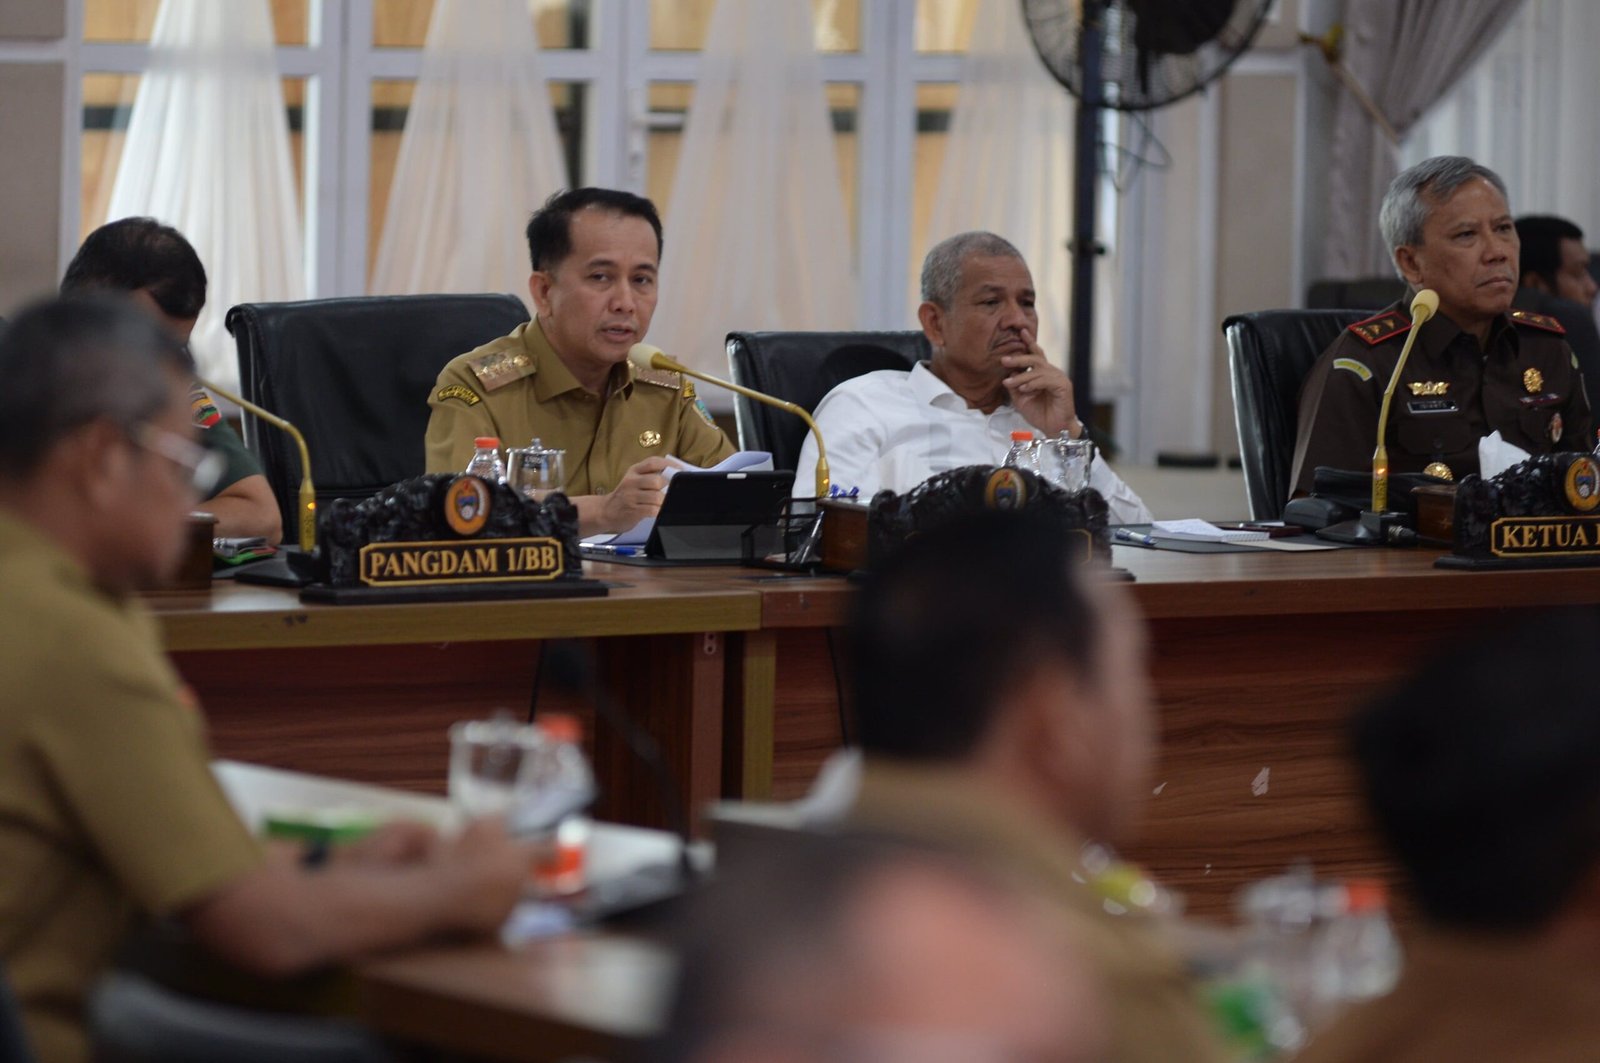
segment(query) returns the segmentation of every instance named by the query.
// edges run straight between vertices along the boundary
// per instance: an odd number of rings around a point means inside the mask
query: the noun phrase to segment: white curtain
[[[239,386],[235,348],[222,323],[228,308],[239,302],[290,300],[305,297],[306,283],[301,227],[282,90],[273,55],[274,40],[268,0],[163,0],[152,29],[150,66],[140,82],[109,203],[108,220],[147,215],[178,228],[195,247],[209,274],[208,301],[190,341],[202,374],[231,389]]]
[[[1592,245],[1600,235],[1600,182],[1595,179],[1600,160],[1600,125],[1593,116],[1600,95],[1600,67],[1592,59],[1600,48],[1600,5],[1590,0],[1529,0],[1494,45],[1439,105],[1420,121],[1403,146],[1402,163],[1406,166],[1436,154],[1465,154],[1497,171],[1507,182],[1514,213],[1552,213],[1570,218],[1582,228]]]
[[[966,58],[928,230],[927,247],[957,233],[978,228],[992,231],[1015,243],[1030,266],[1038,295],[1039,343],[1050,357],[1065,366],[1071,266],[1065,245],[1071,233],[1072,158],[1074,109],[1071,96],[1046,72],[1031,45],[1019,4],[1012,0],[981,0]],[[1103,334],[1112,320],[1110,297],[1115,264],[1103,256],[1097,270],[1097,317]],[[1101,240],[1109,244],[1112,235],[1102,223]],[[1117,122],[1114,113],[1103,118],[1108,127]],[[1096,336],[1097,353],[1109,348]]]
[[[731,330],[818,330],[852,328],[857,320],[850,237],[820,65],[814,49],[811,0],[723,0],[713,13],[669,203],[659,305],[650,334],[651,341],[688,365],[721,375],[727,372],[724,336]],[[707,403],[728,407],[729,399],[706,388]]]
[[[528,0],[436,0],[426,43],[421,73],[407,117],[370,288],[376,294],[435,292],[513,292],[528,300],[526,281],[531,269],[523,229],[528,215],[549,195],[567,184],[566,168],[551,101],[543,76]]]
[[[1345,66],[1397,134],[1403,138],[1429,109],[1455,85],[1516,14],[1524,0],[1347,0]],[[1328,277],[1351,277],[1393,273],[1388,249],[1383,247],[1377,225],[1378,206],[1387,187],[1399,170],[1397,150],[1349,90],[1343,89],[1336,108],[1331,156],[1329,229],[1326,253]]]

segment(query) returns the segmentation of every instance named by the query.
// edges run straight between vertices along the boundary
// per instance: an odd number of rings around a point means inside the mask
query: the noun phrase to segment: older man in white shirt
[[[844,490],[857,487],[864,499],[885,488],[904,493],[936,473],[967,465],[1002,463],[1014,431],[1037,431],[1050,438],[1064,432],[1077,439],[1085,430],[1076,412],[1070,378],[1048,360],[1036,341],[1038,323],[1032,274],[1015,246],[989,232],[967,232],[948,238],[933,248],[924,259],[918,317],[932,347],[932,358],[908,371],[871,372],[838,385],[822,401],[813,414],[827,446],[833,482]],[[1091,466],[1090,485],[1107,498],[1112,523],[1147,523],[1152,515],[1138,496],[1100,459]],[[808,436],[796,468],[809,469],[816,463],[815,442]],[[810,484],[796,481],[796,496],[806,494]]]

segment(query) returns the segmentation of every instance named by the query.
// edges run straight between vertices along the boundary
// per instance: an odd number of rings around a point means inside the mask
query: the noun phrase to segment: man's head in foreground
[[[1022,513],[982,512],[917,536],[874,572],[859,597],[852,630],[855,701],[861,747],[868,757],[971,771],[1075,831],[1112,844],[1125,839],[1135,826],[1153,746],[1151,695],[1145,671],[1143,625],[1126,593],[1082,570],[1082,542],[1050,521]]]
[[[188,512],[198,499],[196,476],[209,466],[208,455],[195,443],[187,393],[194,366],[185,348],[147,313],[122,300],[63,299],[38,304],[22,312],[0,340],[0,457],[0,507],[39,527],[86,567],[97,586],[116,593],[161,582],[183,557]]]
[[[1453,929],[1535,933],[1570,911],[1600,912],[1600,712],[1596,712],[1591,663],[1600,651],[1600,616],[1590,609],[1553,611],[1534,618],[1496,623],[1490,630],[1442,655],[1355,719],[1354,745],[1369,803],[1380,830],[1404,870],[1419,909],[1432,924]]]
[[[1046,905],[945,855],[853,839],[798,835],[766,859],[736,868],[699,898],[687,921],[679,981],[657,1063],[802,1063],[825,1060],[937,1063],[977,1060],[1082,1063],[1105,1058],[1106,1020],[1099,989]]]

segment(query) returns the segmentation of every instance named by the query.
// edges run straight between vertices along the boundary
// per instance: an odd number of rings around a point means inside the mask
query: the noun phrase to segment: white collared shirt
[[[1036,431],[1014,407],[1006,403],[988,415],[970,406],[921,362],[909,372],[890,370],[872,372],[841,383],[823,398],[813,415],[827,447],[832,483],[847,492],[856,487],[863,502],[885,487],[902,494],[939,472],[974,464],[1001,465],[1010,447],[1012,431]],[[1089,484],[1106,498],[1113,524],[1147,523],[1153,518],[1143,502],[1098,455],[1091,467]],[[799,470],[813,469],[817,456],[815,441],[808,435],[796,465]],[[795,496],[810,495],[813,484],[808,476],[796,476]]]

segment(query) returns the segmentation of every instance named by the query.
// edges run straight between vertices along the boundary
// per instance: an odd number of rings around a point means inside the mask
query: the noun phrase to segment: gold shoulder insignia
[[[1523,310],[1518,309],[1510,311],[1509,317],[1516,323],[1562,335],[1566,334],[1565,328],[1555,318]]]
[[[525,350],[518,347],[488,352],[468,359],[467,364],[486,391],[493,391],[534,372],[534,363]]]
[[[634,381],[674,390],[680,390],[682,386],[682,379],[679,373],[665,370],[645,369],[636,369],[634,375]]]
[[[1396,311],[1389,311],[1350,325],[1347,329],[1371,347],[1383,341],[1404,333],[1410,329],[1412,323],[1406,316]]]
[[[435,396],[435,401],[442,402],[451,399],[459,400],[469,406],[473,406],[482,403],[481,397],[469,387],[459,384],[452,384],[439,389]]]

